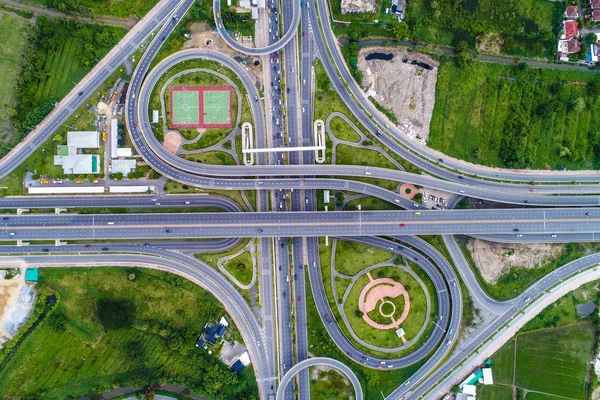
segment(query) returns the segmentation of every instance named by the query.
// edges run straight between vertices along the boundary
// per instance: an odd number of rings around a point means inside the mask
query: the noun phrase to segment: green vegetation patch
[[[494,382],[504,384],[512,385],[514,381],[514,368],[515,346],[515,340],[511,339],[499,350],[491,358],[493,369]]]
[[[345,120],[340,117],[335,117],[330,120],[330,127],[331,131],[338,139],[342,140],[356,143],[360,142],[361,137],[356,132]]]
[[[183,158],[194,162],[203,163],[211,165],[236,165],[235,159],[230,154],[220,151],[208,151],[203,153],[193,154],[189,154],[183,155]]]
[[[236,257],[231,259],[224,264],[225,269],[229,272],[242,284],[247,285],[251,283],[253,275],[253,260],[252,256],[249,251],[245,251]]]
[[[0,391],[5,397],[54,399],[77,398],[119,387],[130,386],[136,388],[157,381],[174,383],[188,387],[199,395],[216,398],[258,397],[253,369],[240,375],[233,373],[213,355],[195,348],[196,339],[205,323],[213,321],[225,313],[223,308],[213,296],[189,281],[175,275],[157,271],[133,268],[61,268],[40,270],[40,298],[56,293],[58,301],[42,322],[34,328],[13,351],[12,355],[0,372]],[[239,340],[239,334],[232,328],[233,337]],[[35,307],[45,307],[42,300]],[[1,352],[3,359],[7,352]]]
[[[477,385],[477,398],[484,400],[503,400],[512,399],[512,395],[513,389],[511,386],[489,385]]]
[[[27,45],[27,40],[31,25],[22,19],[5,13],[0,13],[0,36],[4,44],[0,49],[0,76],[2,76],[2,80],[0,80],[0,97],[2,100],[0,103],[0,129],[2,133],[0,137],[0,141],[6,142],[10,139],[12,135],[9,118],[10,111],[16,104],[15,87],[17,83],[18,71],[20,71],[22,64],[22,58]]]
[[[368,368],[353,362],[337,347],[328,334],[318,314],[311,291],[307,291],[306,295],[308,342],[311,354],[317,357],[330,357],[341,361],[350,367],[357,376],[362,386],[365,399],[370,400],[381,400],[381,393],[387,395],[393,391],[396,387],[406,380],[412,375],[423,365],[424,361],[419,362],[406,368],[386,371]]]
[[[355,242],[340,240],[336,240],[335,269],[340,273],[347,275],[355,275],[364,269],[372,265],[384,262],[391,259],[393,255],[391,252],[378,248]]]
[[[417,280],[408,272],[398,268],[389,266],[376,269],[371,272],[373,279],[388,277],[401,283],[409,293],[410,305],[410,311],[406,319],[401,326],[405,330],[407,340],[413,340],[424,325],[427,315],[428,309],[424,290]],[[355,282],[344,305],[346,315],[354,332],[362,339],[371,344],[386,348],[401,347],[402,342],[393,329],[383,330],[376,329],[368,325],[358,307],[358,300],[362,288],[370,281],[366,274]],[[404,298],[400,296],[393,300],[386,298],[394,303],[396,310],[393,317],[399,318],[404,309]],[[373,315],[373,321],[388,324],[391,320],[382,316],[379,312],[379,302],[376,309],[371,312],[369,316]],[[437,310],[431,309],[432,320]],[[429,324],[433,326],[431,318]],[[433,309],[436,304],[432,304]]]
[[[37,3],[47,7],[54,8],[60,11],[65,12],[79,13],[86,15],[102,15],[113,16],[121,18],[128,18],[131,14],[139,18],[143,17],[157,2],[157,0],[130,0],[126,1],[92,0],[29,0],[33,3]]]
[[[453,61],[445,60],[439,66],[436,90],[436,99],[429,138],[429,146],[457,158],[489,166],[519,168],[554,169],[561,165],[569,169],[586,169],[600,165],[600,115],[596,112],[600,96],[600,75],[594,73],[548,69],[531,69],[521,64],[517,66],[478,62],[472,62],[460,69]]]
[[[516,384],[526,389],[573,398],[586,398],[586,382],[591,360],[595,331],[593,326],[586,324],[540,331],[519,335],[517,339],[516,366]]]
[[[15,90],[17,102],[11,121],[17,132],[15,144],[52,110],[55,102],[63,98],[91,69],[125,34],[125,30],[118,27],[85,24],[68,19],[57,19],[49,20],[43,16],[38,16],[34,32],[31,34],[22,69],[18,77]]]
[[[310,383],[311,397],[315,399],[334,400],[351,399],[354,394],[354,389],[345,377],[335,370],[328,370],[324,371],[320,369],[315,371],[315,367],[310,367],[310,374],[311,378]]]
[[[505,54],[521,56],[546,57],[553,56],[556,50],[556,39],[562,17],[562,7],[560,3],[541,0],[508,0],[504,1],[486,0],[472,0],[457,2],[450,0],[416,0],[407,2],[407,23],[412,33],[411,38],[415,41],[455,46],[462,42],[473,48],[478,47],[483,51],[494,52],[498,50]]]

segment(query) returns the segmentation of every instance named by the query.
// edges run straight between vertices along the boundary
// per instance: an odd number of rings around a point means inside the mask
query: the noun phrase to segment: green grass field
[[[511,339],[499,350],[493,355],[491,359],[493,367],[494,382],[504,384],[512,385],[514,381],[514,374],[515,340]]]
[[[312,379],[314,367],[310,367],[310,371],[311,381],[310,379],[311,398],[327,400],[341,400],[350,399],[354,392],[352,386],[347,384],[347,382],[341,374],[334,370],[323,371],[319,369],[316,373],[316,379]]]
[[[249,251],[245,251],[238,256],[228,261],[224,266],[228,272],[229,272],[242,284],[250,284],[252,280],[253,266],[253,260],[252,256]]]
[[[507,386],[495,385],[479,385],[477,388],[477,398],[484,400],[508,400],[512,399],[512,387]]]
[[[413,340],[424,324],[427,313],[427,307],[425,295],[423,289],[413,276],[407,272],[394,267],[383,267],[372,271],[372,275],[374,279],[382,277],[389,277],[396,280],[404,285],[409,294],[410,302],[410,312],[401,326],[405,331],[407,340]],[[358,279],[352,288],[344,306],[345,313],[355,333],[362,339],[369,343],[388,348],[401,346],[402,342],[396,335],[394,329],[386,330],[378,330],[371,327],[365,322],[362,316],[358,316],[358,299],[362,289],[369,281],[368,277],[365,275]],[[395,316],[402,315],[403,297],[401,301],[394,302],[397,306]],[[373,318],[376,322],[387,323],[391,321],[387,318]],[[432,310],[432,316],[436,316],[436,309]],[[371,312],[379,314],[378,309]],[[435,308],[435,303],[431,305]]]
[[[529,389],[551,394],[583,400],[586,396],[586,381],[592,357],[592,350],[595,331],[591,325],[585,324],[540,331],[519,335],[517,342],[516,362],[517,370],[515,383],[519,386]]]
[[[546,394],[539,393],[533,392],[528,392],[526,396],[526,400],[555,400],[564,399],[563,397],[559,397]]]
[[[257,397],[255,379],[251,369],[242,375],[233,374],[213,356],[197,350],[194,345],[198,334],[206,322],[213,321],[224,313],[222,306],[212,295],[186,280],[171,274],[150,270],[130,268],[58,268],[40,270],[41,300],[37,306],[43,307],[44,296],[54,292],[58,297],[58,303],[43,321],[26,337],[0,372],[0,394],[7,398],[35,398],[54,399],[77,398],[123,386],[138,387],[156,381],[167,381],[187,386],[203,396],[212,397],[218,393],[232,399],[247,395]],[[234,338],[240,336],[233,327]]]
[[[26,49],[28,34],[31,24],[18,17],[8,14],[0,13],[0,35],[4,44],[0,49],[0,74],[3,78],[0,81],[0,97],[2,100],[0,103],[0,141],[4,141],[8,139],[12,136],[12,130],[9,124],[9,110],[15,106],[16,100],[14,89],[17,81],[17,74],[21,67],[21,56]]]
[[[360,136],[356,132],[346,121],[339,117],[335,117],[331,119],[330,124],[331,131],[338,139],[342,140],[356,143],[360,142]]]
[[[600,115],[595,111],[600,101],[600,75],[594,73],[540,69],[522,69],[506,65],[478,62],[473,62],[464,68],[459,68],[451,61],[443,61],[440,65],[436,90],[436,100],[431,125],[429,146],[446,154],[475,163],[493,166],[531,167],[537,169],[556,169],[560,164],[569,169],[581,169],[599,166],[600,132],[596,128],[600,122]],[[509,141],[507,133],[510,126],[511,131],[519,131],[513,142]],[[511,159],[518,154],[518,160]]]
[[[355,275],[363,269],[375,264],[391,259],[393,254],[387,251],[360,243],[338,240],[336,245],[335,266],[336,270],[341,273],[347,275]]]

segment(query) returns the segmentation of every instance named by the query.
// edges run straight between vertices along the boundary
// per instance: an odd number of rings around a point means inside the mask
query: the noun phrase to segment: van
[[[114,225],[114,222],[110,221],[112,222],[108,222],[108,225]]]

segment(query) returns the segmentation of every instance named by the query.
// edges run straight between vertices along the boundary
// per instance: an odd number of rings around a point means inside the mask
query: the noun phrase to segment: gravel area
[[[428,138],[430,125],[435,99],[435,92],[439,62],[426,55],[416,52],[408,52],[403,48],[370,47],[360,50],[358,58],[358,66],[363,74],[362,86],[366,93],[384,107],[393,111],[398,120],[400,130],[411,139],[417,140],[425,145]],[[393,58],[389,61],[381,60],[366,60],[365,56],[375,52],[393,54]],[[417,65],[410,64],[413,60],[430,65],[432,69],[428,70]]]
[[[486,282],[493,284],[504,274],[512,268],[516,267],[533,268],[539,265],[546,263],[560,255],[564,248],[564,245],[540,243],[524,244],[504,244],[489,242],[477,239],[471,239],[467,244],[467,248],[471,253],[475,264],[480,271],[483,278]]]

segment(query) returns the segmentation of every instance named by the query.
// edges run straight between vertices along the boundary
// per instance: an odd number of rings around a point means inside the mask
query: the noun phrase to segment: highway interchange
[[[292,385],[277,392],[278,382],[288,381],[296,371],[292,365],[308,358],[306,306],[290,293],[304,298],[304,274],[291,282],[285,271],[295,271],[305,264],[317,309],[332,340],[354,362],[371,367],[401,368],[428,359],[416,374],[387,397],[392,398],[436,398],[467,370],[455,370],[458,361],[481,358],[472,351],[491,336],[490,345],[505,342],[510,336],[502,328],[525,310],[526,319],[534,317],[533,309],[549,302],[556,283],[598,278],[590,271],[600,260],[598,255],[587,256],[552,272],[510,303],[501,303],[487,297],[459,255],[452,234],[469,234],[495,240],[517,242],[540,241],[597,241],[596,232],[600,232],[600,189],[600,174],[595,171],[506,171],[468,164],[411,143],[393,129],[366,98],[345,67],[327,17],[325,0],[303,2],[286,0],[280,5],[269,4],[271,15],[263,28],[270,30],[263,47],[247,48],[229,37],[220,18],[220,0],[213,3],[215,23],[226,43],[241,53],[260,56],[271,80],[271,92],[263,97],[243,67],[229,57],[214,51],[193,49],[176,52],[149,69],[162,44],[191,6],[194,0],[161,0],[20,145],[0,161],[0,176],[6,176],[53,134],[54,130],[68,118],[124,60],[143,45],[145,49],[132,76],[127,95],[126,114],[128,129],[138,152],[150,166],[172,180],[207,189],[257,191],[257,213],[243,212],[239,205],[223,197],[191,195],[161,196],[35,197],[0,199],[0,208],[170,208],[193,209],[193,213],[85,215],[70,214],[6,216],[1,220],[0,240],[93,239],[93,245],[39,246],[0,246],[4,260],[43,266],[135,265],[162,269],[184,276],[210,291],[222,302],[239,329],[251,355],[262,397],[294,398]],[[430,175],[371,167],[340,165],[315,165],[312,152],[290,153],[287,165],[281,152],[257,155],[257,166],[221,166],[192,163],[167,152],[154,136],[148,119],[149,99],[158,79],[172,67],[187,60],[204,59],[218,62],[237,74],[249,99],[257,147],[312,145],[313,93],[312,62],[318,56],[339,96],[368,131],[392,151]],[[429,276],[437,290],[439,324],[422,346],[403,358],[377,358],[360,350],[342,332],[337,324],[325,322],[332,315],[322,281],[317,237],[327,235],[383,248],[417,263]],[[259,237],[260,294],[262,314],[260,323],[231,283],[220,273],[185,253],[222,251],[236,245],[240,237]],[[440,189],[454,194],[527,207],[504,209],[431,211],[381,187],[338,177],[380,178]],[[412,235],[420,234],[442,234],[458,272],[476,301],[499,317],[471,343],[446,361],[460,330],[462,310],[460,284],[450,263],[432,246]],[[381,211],[316,212],[315,190],[323,188],[351,191],[381,198],[408,211]],[[304,370],[298,380],[299,398],[309,398],[308,374]],[[291,210],[277,206],[285,194],[291,196]],[[141,240],[130,244],[102,243],[105,239]],[[219,208],[224,212],[200,213],[196,208]],[[295,338],[291,328],[291,304],[295,313]],[[214,238],[209,241],[177,241],[192,238]],[[289,92],[277,90],[283,80]],[[280,23],[286,32],[279,38]]]

